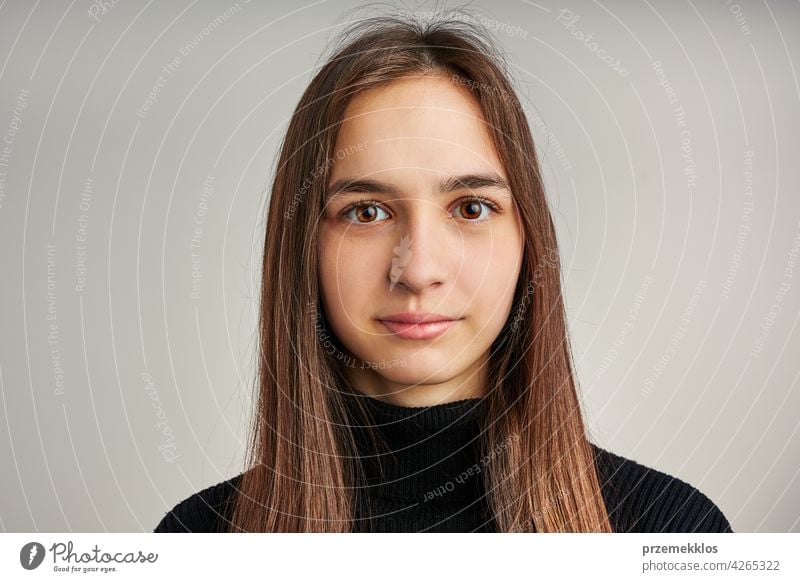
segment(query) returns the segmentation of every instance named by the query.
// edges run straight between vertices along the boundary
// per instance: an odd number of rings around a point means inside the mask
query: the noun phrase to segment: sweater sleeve
[[[604,499],[615,531],[645,533],[732,533],[731,525],[719,507],[703,493],[685,481],[602,449],[595,447],[597,467]]]
[[[183,500],[166,513],[154,529],[153,533],[214,533],[223,532],[228,524],[229,511],[239,477],[238,476],[228,480],[209,487]]]

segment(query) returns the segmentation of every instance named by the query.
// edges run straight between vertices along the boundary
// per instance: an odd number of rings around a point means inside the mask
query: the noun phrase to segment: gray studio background
[[[255,323],[264,209],[275,158],[288,118],[329,43],[347,21],[391,10],[424,12],[461,3],[359,5],[353,2],[97,1],[3,2],[0,12],[0,389],[2,397],[0,531],[149,531],[178,500],[241,471],[252,398]],[[799,99],[800,9],[795,2],[602,1],[512,1],[472,4],[507,52],[536,137],[560,237],[571,331],[591,436],[600,446],[690,482],[719,504],[737,531],[800,532],[800,417],[798,309],[800,305]]]

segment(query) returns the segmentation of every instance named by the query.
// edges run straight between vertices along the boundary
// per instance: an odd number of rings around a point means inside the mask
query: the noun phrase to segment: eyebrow
[[[344,177],[332,183],[326,191],[326,201],[330,202],[336,197],[345,193],[373,193],[400,196],[401,189],[391,184],[372,179],[359,179],[351,177]],[[473,189],[492,188],[506,190],[510,195],[511,190],[506,180],[496,173],[491,172],[487,173],[476,173],[443,178],[439,183],[439,192],[444,193],[465,189]]]

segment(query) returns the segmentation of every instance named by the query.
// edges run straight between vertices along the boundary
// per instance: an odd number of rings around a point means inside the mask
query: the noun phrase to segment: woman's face
[[[402,78],[386,86],[360,94],[349,103],[334,152],[319,239],[319,275],[323,302],[333,332],[349,352],[341,360],[346,374],[357,390],[409,407],[484,395],[489,349],[509,316],[522,259],[523,241],[517,213],[500,161],[491,144],[479,105],[466,87],[456,85],[447,77]],[[406,313],[426,318],[421,324],[399,322]],[[445,319],[450,322],[425,323]]]

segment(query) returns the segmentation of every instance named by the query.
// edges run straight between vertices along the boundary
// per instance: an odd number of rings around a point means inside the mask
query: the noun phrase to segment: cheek
[[[381,256],[386,256],[378,244],[360,244],[332,234],[320,237],[319,268],[320,286],[327,310],[332,320],[345,325],[358,321],[365,307],[373,303],[370,299],[373,294],[370,290],[380,283],[383,269],[389,269],[385,258],[381,262]]]
[[[469,258],[468,264],[465,264],[460,275],[463,291],[472,299],[470,311],[474,316],[482,321],[499,320],[501,325],[508,316],[521,265],[521,253],[515,240],[495,240],[493,244],[483,244],[470,249],[465,257]]]
[[[342,310],[341,296],[343,292],[340,288],[342,281],[347,281],[347,277],[340,272],[341,265],[337,258],[341,242],[335,237],[321,233],[319,241],[319,258],[318,273],[321,296],[331,323],[338,321],[337,313]]]

